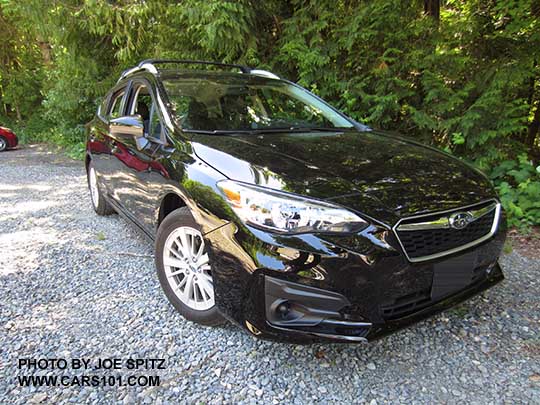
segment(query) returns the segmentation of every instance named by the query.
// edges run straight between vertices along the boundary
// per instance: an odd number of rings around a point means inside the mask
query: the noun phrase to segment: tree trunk
[[[41,51],[42,57],[45,65],[50,65],[52,59],[51,56],[51,46],[49,43],[38,38],[38,44]]]
[[[540,1],[536,0],[532,0],[531,7],[531,14],[536,17],[539,17],[540,15]]]
[[[440,18],[440,0],[424,0],[424,10],[425,14],[435,19],[437,23],[439,22]]]
[[[536,73],[532,75],[529,87],[528,104],[529,102],[529,117],[534,110],[533,119],[529,123],[525,140],[525,144],[528,150],[529,157],[531,157],[537,163],[540,159],[540,148],[537,144],[537,138],[540,133],[540,72],[537,60],[533,61],[533,72]]]
[[[534,114],[533,119],[530,123],[528,127],[528,131],[526,140],[526,144],[530,158],[531,156],[535,162],[539,160],[540,156],[540,151],[537,145],[537,139],[540,132],[540,102],[536,102],[536,110]]]

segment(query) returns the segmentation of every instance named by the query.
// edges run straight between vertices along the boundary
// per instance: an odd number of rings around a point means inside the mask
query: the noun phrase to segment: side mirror
[[[111,135],[121,137],[130,137],[136,140],[144,136],[144,123],[142,117],[139,115],[133,115],[131,116],[124,116],[113,119],[110,122],[110,129]]]

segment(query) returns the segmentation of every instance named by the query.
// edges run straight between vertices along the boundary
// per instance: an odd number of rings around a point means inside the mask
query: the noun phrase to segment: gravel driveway
[[[187,322],[173,310],[161,292],[155,272],[150,244],[118,216],[98,217],[93,212],[82,165],[37,146],[0,153],[0,403],[56,402],[93,403],[117,402],[170,403],[356,403],[540,403],[540,261],[524,257],[514,252],[501,259],[507,279],[504,283],[456,308],[385,339],[366,345],[288,345],[256,340],[232,325],[211,329]],[[91,358],[166,358],[166,370],[120,371],[126,375],[155,374],[160,376],[160,387],[19,387],[17,377],[22,374],[81,375],[82,371],[60,370],[29,371],[18,368],[19,358]],[[99,375],[113,375],[115,371],[99,371]]]

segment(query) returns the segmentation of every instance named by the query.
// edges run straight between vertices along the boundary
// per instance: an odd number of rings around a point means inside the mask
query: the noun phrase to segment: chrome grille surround
[[[501,206],[497,200],[493,199],[466,206],[453,209],[412,216],[400,219],[392,229],[405,255],[410,262],[420,262],[435,259],[467,249],[483,242],[492,237],[496,232],[499,225]],[[452,229],[449,220],[451,214],[464,212],[468,214],[473,218],[470,222],[474,222],[495,210],[493,221],[489,232],[479,238],[454,248],[431,254],[419,257],[410,257],[406,249],[399,236],[399,231],[420,232],[430,230]],[[428,221],[420,221],[428,217],[435,217],[440,214],[441,217]],[[416,219],[420,220],[418,222],[412,221]],[[474,207],[481,207],[476,209]]]

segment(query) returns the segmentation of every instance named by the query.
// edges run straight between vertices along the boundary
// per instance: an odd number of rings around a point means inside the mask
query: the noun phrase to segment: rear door
[[[92,156],[92,162],[98,174],[101,184],[105,187],[104,191],[110,197],[114,196],[116,164],[114,155],[115,149],[115,141],[111,138],[109,128],[109,123],[111,119],[116,118],[122,115],[125,107],[127,96],[127,82],[113,89],[106,97],[98,109],[96,117],[89,125],[88,148]]]

